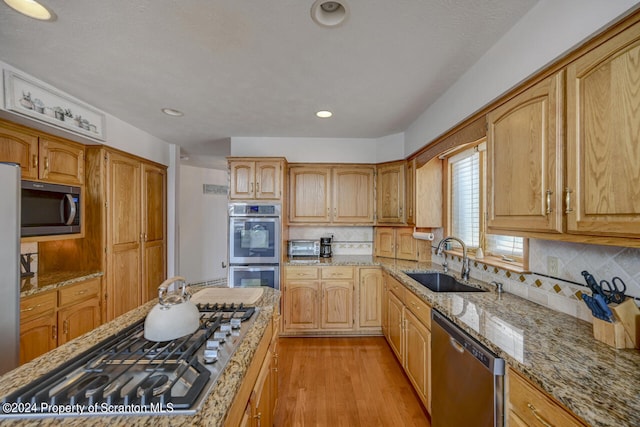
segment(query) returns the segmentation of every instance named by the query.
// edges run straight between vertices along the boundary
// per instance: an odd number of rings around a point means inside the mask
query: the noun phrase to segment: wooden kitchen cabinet
[[[318,281],[292,281],[286,280],[284,290],[284,329],[293,331],[300,330],[318,330],[320,325],[319,320],[319,304],[321,300],[320,290]]]
[[[374,252],[375,256],[400,259],[411,260],[415,261],[418,260],[422,261],[429,260],[431,254],[429,241],[418,240],[413,237],[413,228],[409,227],[375,227],[374,234]]]
[[[487,198],[488,212],[487,227],[489,231],[500,235],[502,230],[561,233],[562,229],[563,162],[564,72],[560,71],[512,98],[492,111],[487,116]]]
[[[20,322],[20,364],[25,363],[77,337],[98,327],[101,323],[101,308],[100,301],[101,279],[97,278],[83,281],[76,284],[65,286],[55,290],[22,298],[20,302],[21,311]]]
[[[387,341],[398,359],[402,362],[404,358],[403,321],[403,314],[404,306],[401,300],[393,292],[389,292],[388,295],[387,305],[388,329]]]
[[[405,197],[406,225],[416,225],[416,163],[415,158],[411,160],[407,160],[405,178]]]
[[[352,281],[331,280],[333,281],[325,281],[321,282],[322,301],[321,318],[321,329],[325,330],[346,329],[352,329],[354,326],[353,299],[354,285]]]
[[[405,160],[378,165],[377,170],[376,195],[377,223],[405,223],[406,218],[405,203],[405,184],[406,164]]]
[[[359,284],[358,295],[359,301],[358,305],[359,309],[358,318],[358,329],[372,328],[379,331],[382,327],[382,318],[383,278],[381,268],[359,268]]]
[[[640,55],[640,23],[636,23],[629,28],[594,48],[567,66],[567,167],[566,214],[567,232],[576,234],[640,238],[640,188],[637,183],[640,172],[640,156],[638,150],[640,143],[640,70],[638,66]]]
[[[506,417],[509,426],[533,427],[542,425],[547,426],[551,425],[561,427],[585,427],[586,425],[568,410],[563,407],[548,395],[539,389],[513,369],[508,368],[507,372],[508,390],[508,400]]]
[[[142,242],[142,264],[143,290],[142,301],[145,302],[158,297],[158,287],[166,278],[166,202],[167,186],[166,169],[151,164],[142,164],[142,231],[143,235]]]
[[[47,181],[53,183],[75,185],[82,185],[84,181],[84,163],[85,149],[84,145],[38,132],[19,125],[0,120],[0,161],[20,163],[22,171],[22,179]]]
[[[415,226],[425,228],[438,228],[443,226],[443,180],[442,161],[437,156],[415,170],[415,190],[418,197],[416,195],[415,206],[416,211],[415,216]]]
[[[284,158],[229,158],[230,184],[229,198],[232,200],[281,200],[283,196],[282,192],[283,186],[283,174],[286,166]]]
[[[289,168],[290,192],[290,209],[289,222],[296,223],[374,224],[374,167],[367,165],[360,166],[356,165],[343,166],[321,165],[293,165]]]
[[[403,312],[404,320],[404,334],[405,340],[404,363],[405,371],[414,388],[429,411],[430,411],[430,401],[429,397],[430,383],[430,377],[429,373],[430,365],[431,332],[408,308]]]

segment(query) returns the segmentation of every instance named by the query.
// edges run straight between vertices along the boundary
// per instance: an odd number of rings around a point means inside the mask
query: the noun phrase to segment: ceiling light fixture
[[[345,22],[349,15],[349,8],[345,0],[336,1],[322,0],[316,0],[311,7],[311,16],[314,22],[315,22],[319,25],[326,27],[333,27],[338,26]]]
[[[316,116],[320,118],[328,118],[332,117],[333,113],[330,111],[326,110],[322,110],[317,112],[316,111]]]
[[[10,7],[20,13],[31,18],[44,21],[53,21],[56,19],[56,15],[44,6],[34,0],[4,0],[5,3]]]
[[[176,117],[180,117],[184,116],[184,113],[181,111],[175,109],[169,108],[162,108],[161,111],[166,114],[170,116]]]

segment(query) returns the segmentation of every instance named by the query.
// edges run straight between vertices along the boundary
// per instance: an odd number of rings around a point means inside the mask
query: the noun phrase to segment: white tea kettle
[[[158,288],[159,302],[148,314],[145,320],[144,331],[144,335],[145,339],[158,342],[163,341],[169,341],[195,332],[200,327],[199,316],[199,311],[195,305],[190,301],[191,296],[187,290],[185,277],[176,276],[165,280]],[[181,282],[174,289],[173,293],[168,293],[169,285],[175,282]]]

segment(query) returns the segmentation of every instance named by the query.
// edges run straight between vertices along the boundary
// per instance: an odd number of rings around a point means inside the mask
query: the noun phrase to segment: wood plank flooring
[[[275,417],[275,427],[306,426],[354,427],[359,426],[430,426],[430,420],[402,369],[383,337],[339,338],[280,338],[278,343],[279,397]]]

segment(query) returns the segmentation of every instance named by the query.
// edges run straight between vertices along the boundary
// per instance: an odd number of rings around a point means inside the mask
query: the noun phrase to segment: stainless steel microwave
[[[21,185],[21,237],[72,234],[81,233],[81,188],[72,186],[22,180]]]

